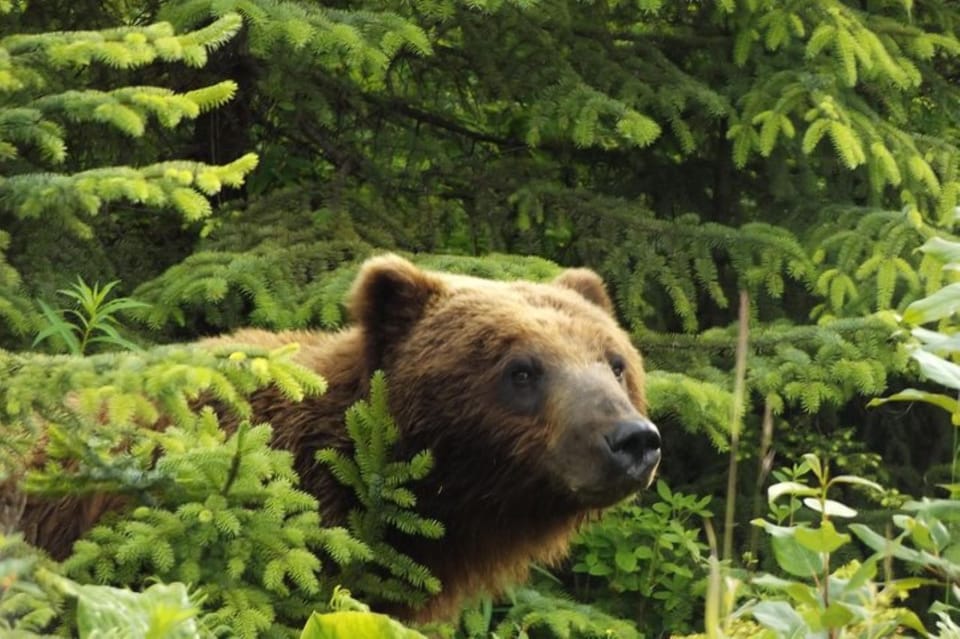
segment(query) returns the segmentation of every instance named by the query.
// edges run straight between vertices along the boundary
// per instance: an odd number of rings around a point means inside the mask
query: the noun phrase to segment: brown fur
[[[443,592],[414,616],[424,620],[453,614],[465,598],[482,591],[495,592],[525,576],[530,561],[553,563],[565,554],[569,537],[586,515],[622,497],[624,492],[581,493],[579,488],[594,481],[595,469],[579,460],[586,438],[610,420],[645,412],[642,360],[611,315],[612,305],[597,275],[582,269],[568,271],[552,285],[523,282],[503,283],[423,272],[399,257],[386,256],[367,261],[349,298],[355,325],[338,333],[244,331],[203,341],[208,346],[240,343],[271,347],[298,341],[297,360],[328,380],[328,393],[295,405],[272,388],[251,397],[256,421],[269,421],[275,429],[274,445],[293,451],[304,489],[318,498],[325,524],[341,524],[354,498],[314,461],[315,451],[327,447],[350,451],[342,420],[346,408],[366,395],[369,376],[379,367],[387,372],[391,410],[401,432],[400,455],[431,448],[436,464],[430,475],[417,486],[418,511],[445,523],[447,533],[441,541],[397,535],[390,542],[430,568],[443,584]],[[116,502],[102,498],[29,505],[21,524],[29,539],[62,557],[68,553],[70,544]],[[551,373],[550,391],[536,411],[516,411],[505,405],[499,390],[510,355],[534,352]],[[626,361],[626,376],[618,383],[605,360],[614,351]]]

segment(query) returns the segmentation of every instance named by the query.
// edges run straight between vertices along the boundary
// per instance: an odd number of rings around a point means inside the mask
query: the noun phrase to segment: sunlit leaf
[[[833,516],[845,518],[851,518],[856,516],[857,511],[839,502],[829,499],[821,500],[813,498],[804,498],[803,503],[809,508],[817,512],[823,513],[829,516]]]
[[[768,501],[773,502],[783,495],[802,496],[813,496],[819,493],[817,489],[798,482],[788,481],[771,485],[768,489]]]
[[[352,611],[342,611],[322,614],[315,613],[311,616],[303,630],[300,639],[427,639],[424,635],[406,627],[385,615],[368,612]]]
[[[948,387],[960,390],[960,366],[921,349],[914,349],[910,354],[911,358],[917,362],[921,374],[928,379]]]
[[[912,303],[906,308],[903,314],[903,321],[909,324],[920,325],[954,315],[960,308],[960,282],[947,285],[928,296]]]
[[[850,541],[850,535],[838,533],[832,523],[828,520],[822,522],[819,528],[809,528],[802,526],[797,526],[795,532],[795,539],[804,547],[818,553],[830,553],[835,551]]]
[[[919,401],[935,405],[943,409],[952,414],[957,413],[960,408],[960,404],[955,398],[938,393],[929,392],[916,389],[907,389],[886,397],[871,399],[867,406],[873,407],[885,404],[889,402],[910,401]]]

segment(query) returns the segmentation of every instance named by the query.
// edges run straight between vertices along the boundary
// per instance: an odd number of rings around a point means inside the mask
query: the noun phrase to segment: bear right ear
[[[348,305],[353,321],[361,327],[365,335],[367,360],[371,371],[381,365],[383,356],[389,346],[396,343],[406,336],[423,314],[430,301],[445,289],[440,278],[421,270],[405,259],[393,254],[387,254],[369,259],[362,265],[348,297]]]
[[[603,279],[595,272],[586,268],[571,268],[565,270],[553,281],[554,285],[570,289],[578,293],[583,297],[601,308],[611,315],[616,315],[613,303],[607,292]]]

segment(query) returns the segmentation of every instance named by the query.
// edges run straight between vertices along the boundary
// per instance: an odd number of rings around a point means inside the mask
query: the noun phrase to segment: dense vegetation
[[[382,378],[350,417],[360,459],[325,458],[372,509],[356,513],[348,530],[321,527],[313,498],[299,491],[288,455],[268,451],[269,425],[247,424],[227,437],[211,412],[193,413],[189,399],[206,392],[244,416],[246,392],[273,383],[293,398],[323,391],[323,381],[290,363],[287,352],[210,353],[174,344],[241,326],[334,328],[345,322],[342,300],[360,259],[381,250],[401,251],[428,267],[492,277],[546,279],[564,265],[589,265],[607,278],[621,320],[647,359],[652,413],[665,435],[664,469],[657,487],[582,531],[569,562],[500,601],[480,600],[455,624],[421,630],[448,637],[652,637],[672,635],[882,637],[904,630],[960,637],[953,615],[960,574],[957,480],[960,368],[955,364],[960,252],[954,232],[960,210],[960,7],[948,0],[758,0],[595,2],[504,0],[316,3],[305,0],[0,0],[0,349],[0,480],[19,488],[0,510],[0,633],[90,633],[108,626],[129,637],[152,625],[158,636],[286,636],[326,632],[408,633],[357,601],[414,603],[443,585],[382,542],[385,528],[398,522],[419,534],[442,535],[442,523],[420,519],[402,490],[385,496],[367,474],[387,467],[399,488],[429,472],[429,453],[395,465],[379,452],[392,433]],[[124,494],[140,506],[94,531],[63,564],[39,555],[14,534],[26,494],[64,495],[96,490]],[[43,471],[24,473],[24,460],[42,429],[51,453]],[[142,430],[162,418],[173,425],[158,438]]]

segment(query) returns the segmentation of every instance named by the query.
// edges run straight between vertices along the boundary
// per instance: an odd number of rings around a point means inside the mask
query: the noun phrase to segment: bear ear
[[[422,316],[429,302],[445,288],[440,278],[421,270],[405,259],[393,254],[388,254],[369,259],[362,265],[348,296],[348,305],[353,321],[362,328],[366,340],[367,360],[372,369],[380,365],[386,349],[403,338]]]
[[[613,302],[609,296],[602,278],[592,270],[584,268],[567,269],[553,281],[554,285],[572,290],[578,293],[583,297],[601,308],[611,315],[615,313]]]

